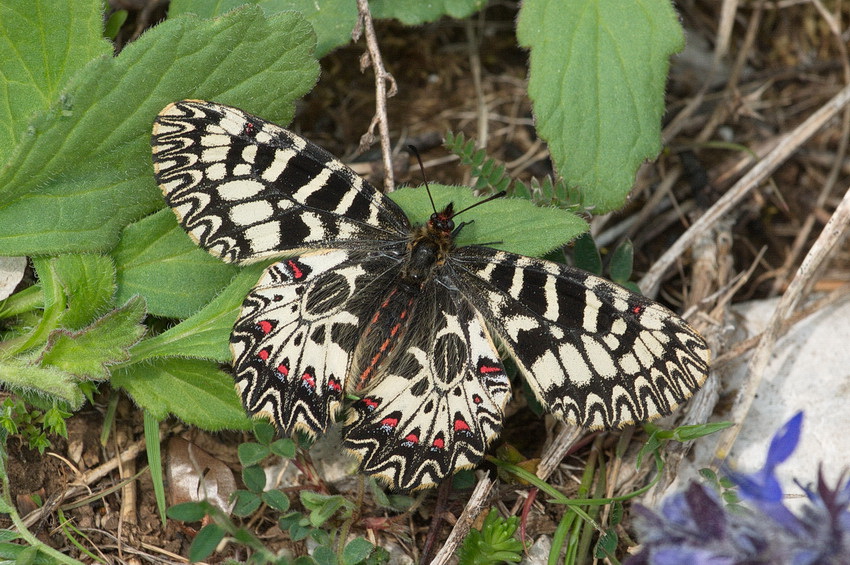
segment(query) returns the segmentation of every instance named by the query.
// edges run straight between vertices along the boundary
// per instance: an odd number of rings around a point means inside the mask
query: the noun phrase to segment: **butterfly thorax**
[[[358,378],[352,387],[354,391],[360,393],[369,388],[374,376],[391,363],[400,343],[404,342],[410,328],[417,323],[411,311],[420,295],[445,261],[453,246],[454,223],[452,219],[453,208],[450,203],[442,212],[435,212],[427,223],[413,229],[407,247],[407,253],[398,284],[385,294],[381,303],[377,305],[364,333],[354,357]]]
[[[431,279],[435,269],[443,265],[453,246],[453,239],[454,223],[452,219],[453,213],[453,204],[450,203],[443,211],[434,213],[427,223],[413,229],[408,245],[408,256],[402,274],[402,282],[406,284],[421,286]]]

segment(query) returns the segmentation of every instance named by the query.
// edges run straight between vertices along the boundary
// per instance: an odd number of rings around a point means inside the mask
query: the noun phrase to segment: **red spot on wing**
[[[341,384],[337,379],[331,378],[330,378],[327,385],[329,389],[332,389],[333,391],[340,392],[341,390]]]
[[[244,134],[248,136],[252,136],[256,133],[254,124],[249,122],[245,124],[244,129]]]
[[[631,311],[636,315],[638,315],[642,313],[645,307],[638,305],[632,307]]]
[[[277,368],[277,371],[281,373],[282,375],[286,377],[289,373],[289,369],[285,364],[281,363]]]
[[[474,394],[472,398],[474,404],[479,404],[482,402],[482,398],[480,395],[476,394]]]
[[[377,408],[379,404],[379,401],[367,397],[362,399],[362,401],[368,408],[373,409]]]
[[[503,371],[502,367],[498,366],[495,366],[483,365],[479,368],[479,372],[483,374],[493,373],[497,372],[501,372]]]
[[[454,429],[456,432],[459,431],[469,431],[470,429],[469,425],[463,420],[461,419],[457,419],[454,423]]]
[[[435,438],[432,444],[432,447],[438,449],[443,449],[444,447],[444,440],[441,438]]]
[[[415,443],[413,444],[419,443],[419,436],[413,433],[410,433],[404,438],[406,442]]]
[[[265,320],[262,321],[258,322],[257,326],[258,325],[263,333],[265,334],[269,334],[272,330],[274,328],[274,324],[271,321]]]
[[[398,425],[398,420],[399,419],[395,418],[388,417],[381,420],[380,425],[383,426],[394,428]]]
[[[287,263],[295,279],[300,279],[304,276],[303,272],[299,267],[297,263],[293,260],[288,260]]]
[[[302,376],[301,378],[303,382],[307,384],[310,388],[315,388],[315,377],[308,372],[305,372]]]
[[[260,359],[264,361],[268,360],[269,356],[270,356],[270,352],[268,348],[263,348],[265,349],[260,350],[257,355]]]

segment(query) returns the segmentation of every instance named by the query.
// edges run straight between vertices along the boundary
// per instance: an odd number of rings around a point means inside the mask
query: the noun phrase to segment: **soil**
[[[757,2],[739,6],[722,71],[695,111],[681,125],[658,160],[642,169],[627,209],[594,222],[595,232],[611,234],[638,214],[672,171],[683,172],[671,190],[677,205],[698,217],[747,171],[740,146],[759,152],[795,127],[845,85],[850,74],[846,51],[813,3],[767,3],[751,42],[746,33],[756,17]],[[7,440],[9,481],[20,514],[37,518],[28,526],[38,537],[59,550],[89,563],[93,560],[68,542],[72,536],[96,557],[110,563],[183,563],[201,525],[160,520],[149,471],[142,472],[124,488],[115,488],[147,466],[145,450],[95,481],[85,475],[143,440],[143,416],[123,397],[105,444],[101,443],[106,408],[115,393],[103,385],[95,403],[68,419],[68,438],[51,437],[52,446],[43,454],[25,448],[14,435]],[[724,253],[735,274],[757,263],[747,282],[734,293],[734,301],[780,294],[838,202],[850,175],[846,151],[846,113],[842,121],[821,130],[744,201],[722,228],[731,243]],[[447,129],[475,136],[479,100],[473,83],[466,22],[446,19],[414,29],[380,21],[376,27],[388,66],[400,87],[388,106],[393,142],[417,144],[426,162],[446,155],[438,140]],[[525,94],[527,54],[516,45],[513,29],[517,5],[497,2],[471,21],[478,35],[482,88],[491,122],[487,146],[489,155],[508,163],[529,152],[536,140],[531,124],[531,106]],[[358,503],[359,518],[350,530],[414,560],[441,546],[468,499],[470,488],[426,492],[413,510],[402,514],[378,508],[360,483],[332,483],[311,473],[310,459],[300,459],[295,480],[298,486],[286,490],[295,509],[300,509],[298,494],[305,487],[341,492]],[[322,60],[323,73],[318,87],[303,100],[293,128],[348,162],[374,111],[374,83],[371,71],[359,72],[362,42],[338,50]],[[669,83],[666,118],[669,125],[696,96],[717,47],[721,3],[689,1],[677,5],[688,32],[688,51],[674,59]],[[170,456],[167,439],[180,436],[221,464],[215,471],[225,477],[229,468],[239,487],[243,486],[235,449],[249,436],[235,433],[208,434],[173,421],[163,423],[163,460]],[[540,457],[544,438],[551,437],[553,422],[536,416],[523,401],[511,405],[504,437],[529,459]],[[633,231],[637,273],[644,271],[692,221],[680,210],[666,220]],[[549,480],[571,496],[591,451],[614,452],[620,433],[590,435]],[[305,552],[308,544],[292,541],[276,525],[279,514],[265,508],[242,522],[273,550],[287,548],[296,555]],[[559,516],[550,507],[534,502],[524,528],[528,540],[553,532]],[[815,289],[832,289],[848,282],[848,251],[842,250],[815,284]],[[681,269],[666,280],[660,298],[676,309],[683,305],[689,258],[683,258]],[[122,44],[154,21],[163,10],[137,6],[121,34]],[[454,184],[469,183],[463,168],[451,161],[426,169],[430,180]],[[503,509],[517,509],[527,494],[522,486],[503,485],[489,502]],[[543,153],[527,162],[520,176],[545,175],[551,168]],[[407,161],[396,171],[397,181],[419,184],[419,169]],[[231,544],[208,562],[247,558],[245,547]],[[360,158],[380,186],[380,156],[373,150]],[[833,189],[820,194],[835,167]],[[845,2],[840,22],[850,21],[850,8]],[[720,289],[717,281],[708,284],[704,297]],[[73,526],[73,534],[63,533],[63,522]],[[628,530],[620,526],[621,539],[628,539]],[[167,485],[172,502],[175,496],[174,485]]]

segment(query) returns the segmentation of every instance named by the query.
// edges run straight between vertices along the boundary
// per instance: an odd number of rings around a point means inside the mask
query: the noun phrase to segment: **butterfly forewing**
[[[517,362],[530,386],[546,409],[568,421],[592,428],[611,428],[668,414],[699,388],[707,375],[709,351],[703,339],[680,318],[662,306],[601,278],[571,267],[483,247],[471,246],[455,250],[451,262],[462,291],[500,336]]]
[[[396,241],[407,237],[410,224],[400,208],[323,149],[284,129],[232,107],[200,101],[184,101],[168,105],[154,122],[152,141],[155,176],[168,204],[175,212],[181,225],[201,247],[228,262],[248,263],[294,251],[312,248],[351,248],[365,245],[375,247],[380,241]]]
[[[270,266],[245,300],[231,337],[236,383],[247,411],[272,418],[282,432],[323,433],[333,421],[346,393],[356,395],[343,430],[343,446],[359,459],[362,471],[382,478],[392,487],[406,490],[432,486],[458,469],[477,464],[501,429],[504,406],[510,394],[509,382],[487,329],[497,332],[542,404],[561,418],[590,427],[613,427],[666,414],[694,393],[707,375],[708,350],[702,338],[669,310],[588,273],[546,261],[475,246],[454,248],[451,203],[424,226],[413,229],[401,209],[328,153],[287,130],[231,107],[204,101],[183,101],[167,106],[155,120],[152,139],[156,179],[182,227],[203,248],[229,262],[246,263],[274,256],[288,257]]]

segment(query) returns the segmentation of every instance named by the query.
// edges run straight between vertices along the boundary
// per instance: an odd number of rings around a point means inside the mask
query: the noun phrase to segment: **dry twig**
[[[357,0],[359,22],[353,33],[354,40],[358,40],[361,30],[365,32],[368,52],[361,59],[361,69],[364,70],[371,64],[375,74],[376,102],[376,113],[372,120],[367,133],[362,136],[360,144],[362,151],[374,141],[374,127],[378,126],[384,170],[384,186],[385,192],[390,192],[395,188],[392,160],[392,145],[390,139],[386,106],[388,97],[396,96],[397,90],[397,85],[394,78],[384,67],[372,19],[367,0]],[[391,86],[387,92],[387,82]]]

